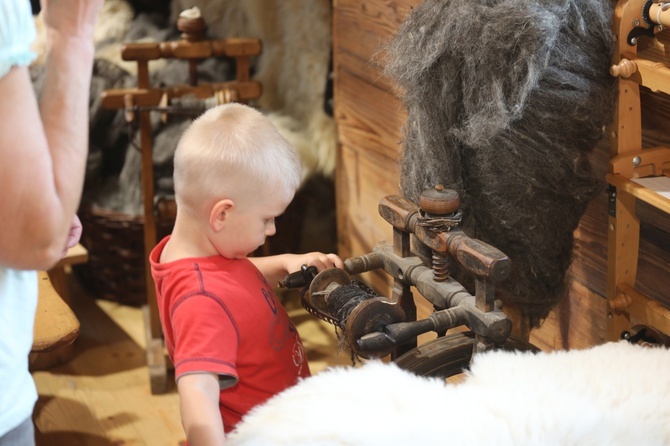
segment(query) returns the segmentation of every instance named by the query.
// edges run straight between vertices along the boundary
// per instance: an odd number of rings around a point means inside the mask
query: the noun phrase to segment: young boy
[[[174,364],[182,421],[190,446],[225,443],[225,436],[250,409],[310,374],[300,337],[272,289],[288,273],[299,270],[302,264],[316,266],[319,271],[331,267],[344,267],[338,255],[315,252],[300,255],[290,254],[253,258],[246,258],[276,232],[274,219],[283,213],[293,198],[300,182],[300,163],[294,148],[280,135],[268,119],[253,108],[239,104],[227,104],[209,110],[193,122],[180,139],[174,158],[174,183],[177,206],[177,216],[173,232],[155,247],[150,258],[167,350]]]

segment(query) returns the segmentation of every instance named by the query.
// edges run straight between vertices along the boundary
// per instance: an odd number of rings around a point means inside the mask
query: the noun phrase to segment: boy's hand
[[[319,252],[313,252],[305,254],[298,255],[298,264],[293,268],[289,269],[289,271],[294,271],[299,270],[302,265],[312,266],[316,267],[319,272],[329,268],[343,268],[344,266],[343,262],[337,255],[332,253],[326,254]]]
[[[335,254],[327,254],[319,252],[311,252],[304,254],[282,254],[273,256],[261,257],[249,257],[249,259],[260,271],[270,284],[277,284],[289,274],[300,270],[303,265],[308,267],[313,266],[320,272],[326,269],[335,267],[340,268],[344,267],[343,261]]]

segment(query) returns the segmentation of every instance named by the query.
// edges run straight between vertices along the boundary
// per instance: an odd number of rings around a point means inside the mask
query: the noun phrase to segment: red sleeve
[[[199,294],[186,297],[177,302],[173,308],[171,320],[173,329],[175,374],[177,380],[182,374],[202,372],[213,373],[219,375],[226,375],[226,381],[230,384],[230,377],[235,378],[236,383],[238,377],[235,366],[238,346],[238,332],[234,321],[225,305],[215,298]]]

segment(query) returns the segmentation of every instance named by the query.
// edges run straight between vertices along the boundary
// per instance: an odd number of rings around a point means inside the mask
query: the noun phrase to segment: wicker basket
[[[144,228],[143,217],[129,215],[93,207],[80,210],[79,214],[83,227],[81,242],[87,249],[89,254],[89,261],[74,268],[83,286],[96,297],[134,306],[138,306],[147,303],[146,292],[144,238]],[[174,224],[174,219],[158,219],[157,224],[158,240],[170,233]]]

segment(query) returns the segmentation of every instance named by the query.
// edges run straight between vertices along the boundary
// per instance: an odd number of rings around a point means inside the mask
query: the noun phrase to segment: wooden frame
[[[651,38],[665,26],[670,26],[670,11],[663,10],[660,3],[651,3],[644,0],[620,0],[615,7],[613,26],[617,40],[610,73],[618,78],[618,93],[611,138],[609,171],[608,175],[610,206],[609,218],[607,294],[609,311],[606,337],[612,341],[620,339],[622,332],[630,329],[632,317],[665,333],[670,333],[670,311],[661,304],[650,299],[635,289],[640,241],[640,223],[636,213],[636,200],[641,200],[666,213],[670,213],[670,200],[632,181],[636,178],[665,175],[670,177],[670,147],[642,148],[640,85],[655,91],[670,93],[670,59],[658,58],[652,54],[638,54],[638,38]]]

